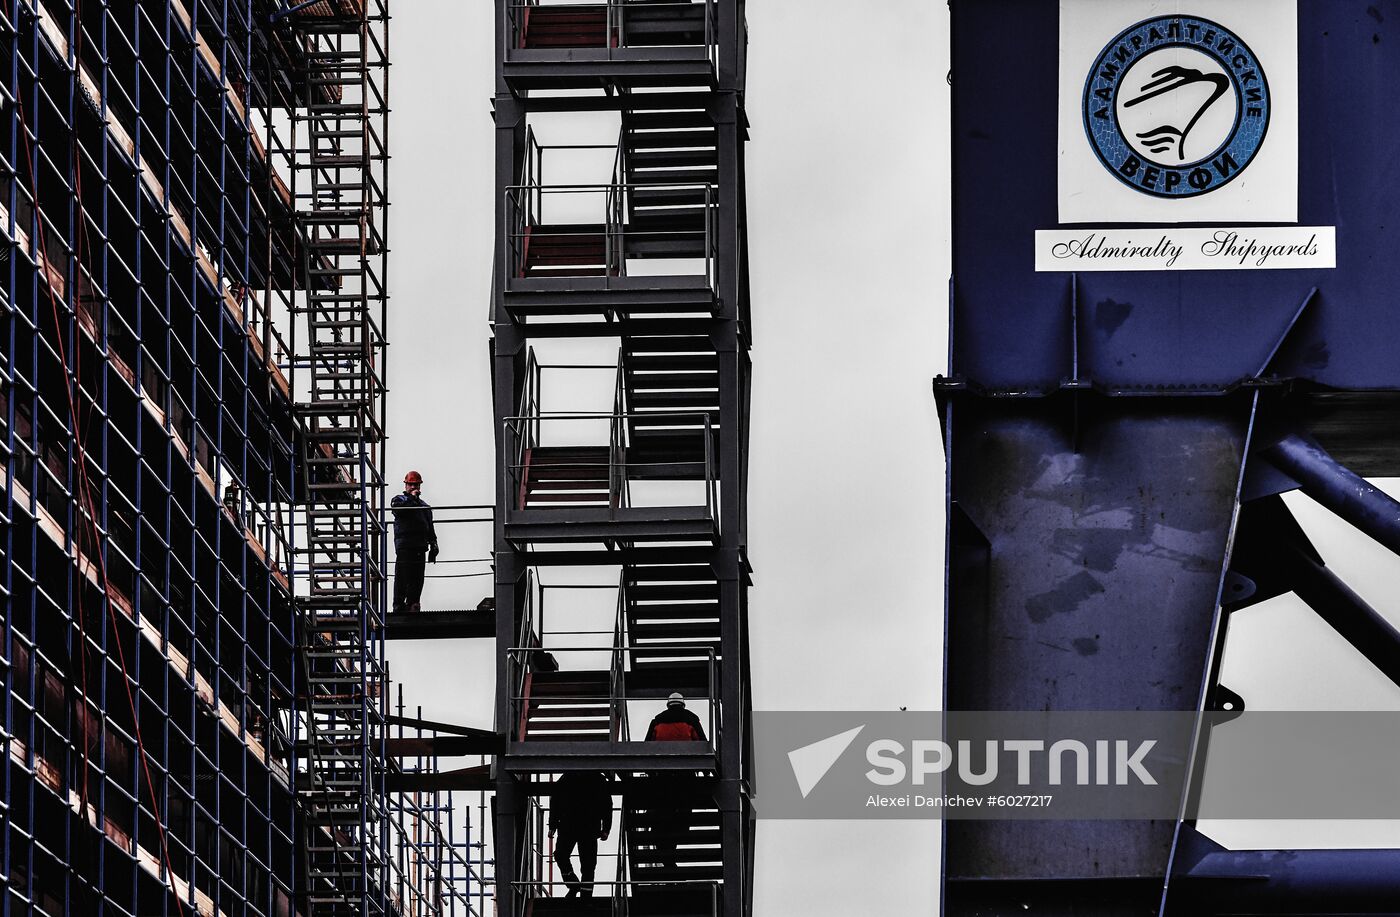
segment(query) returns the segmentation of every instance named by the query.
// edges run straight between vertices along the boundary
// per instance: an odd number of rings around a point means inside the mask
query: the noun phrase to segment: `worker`
[[[697,793],[694,772],[662,770],[651,774],[649,780],[652,795],[647,822],[657,863],[666,870],[676,870],[676,843],[689,829],[687,824]],[[705,733],[697,716],[686,708],[684,696],[676,691],[668,696],[666,708],[652,719],[646,735],[646,741],[706,741]]]
[[[666,708],[652,719],[646,737],[647,741],[659,740],[682,741],[705,741],[706,737],[698,717],[686,708],[684,696],[679,693],[671,693],[668,698]]]
[[[558,834],[554,855],[567,889],[566,898],[592,896],[599,841],[608,839],[613,819],[610,780],[605,773],[594,771],[571,771],[563,774],[553,785],[548,826],[551,839]],[[570,859],[576,846],[579,854],[579,874],[574,872]]]
[[[431,507],[421,496],[423,479],[419,471],[409,471],[404,479],[404,492],[394,497],[390,503],[394,518],[395,574],[393,612],[417,612],[421,610],[420,602],[425,570],[425,561],[435,563],[439,553]]]

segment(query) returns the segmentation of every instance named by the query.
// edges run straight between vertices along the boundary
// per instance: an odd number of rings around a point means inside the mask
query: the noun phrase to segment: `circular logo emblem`
[[[1090,144],[1103,165],[1122,182],[1142,193],[1165,198],[1188,198],[1212,192],[1235,178],[1253,161],[1264,141],[1270,118],[1270,94],[1264,70],[1251,50],[1236,34],[1212,21],[1190,16],[1169,16],[1144,20],[1123,31],[1103,48],[1088,76],[1083,96],[1083,119]]]

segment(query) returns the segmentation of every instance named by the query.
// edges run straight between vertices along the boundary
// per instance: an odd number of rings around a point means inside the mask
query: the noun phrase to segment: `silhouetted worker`
[[[651,775],[653,798],[650,805],[652,816],[650,820],[651,837],[658,863],[668,869],[676,869],[676,848],[679,837],[689,828],[683,817],[692,812],[696,794],[694,773],[686,771],[658,771]],[[698,717],[686,708],[684,696],[678,692],[668,696],[666,708],[652,719],[646,735],[646,741],[705,741],[705,734]]]
[[[417,471],[409,471],[404,480],[404,493],[395,496],[390,503],[394,517],[395,573],[393,611],[419,612],[425,569],[425,561],[435,563],[439,552],[431,508],[421,497],[423,478]]]
[[[593,771],[565,772],[554,784],[550,807],[549,832],[551,837],[558,835],[554,855],[568,890],[566,898],[591,896],[596,868],[598,841],[607,839],[612,825],[612,798],[609,778],[604,773]],[[576,846],[579,854],[580,874],[575,874],[570,859]]]
[[[686,708],[684,697],[681,693],[671,693],[668,698],[666,709],[652,719],[646,737],[647,741],[659,740],[666,741],[705,741],[705,735],[698,717]]]

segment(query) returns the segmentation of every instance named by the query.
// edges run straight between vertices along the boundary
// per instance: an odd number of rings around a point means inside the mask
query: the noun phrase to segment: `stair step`
[[[627,259],[701,259],[714,255],[714,250],[707,244],[702,216],[695,212],[652,211],[649,216],[638,215],[628,223],[629,236],[624,240],[623,253]]]
[[[699,850],[694,852],[707,852],[717,854],[721,852],[721,829],[718,824],[658,832],[651,829],[644,824],[638,824],[629,829],[638,833],[638,840],[649,842],[655,839],[674,840],[683,845],[703,845],[712,849],[707,851]],[[647,816],[641,816],[639,820],[644,822]]]
[[[531,490],[526,499],[526,509],[538,504],[563,503],[573,503],[606,506],[610,505],[610,499],[608,494],[568,493],[537,493]]]
[[[712,124],[705,124],[689,130],[681,129],[639,130],[629,122],[624,138],[624,145],[631,155],[634,151],[698,147],[715,147],[717,143],[717,131]],[[708,117],[698,112],[706,121]]]
[[[637,353],[629,352],[624,349],[624,363],[629,371],[662,371],[695,370],[718,371],[718,354],[712,353],[641,352]]]
[[[631,636],[635,645],[641,645],[636,642],[644,640],[663,642],[672,640],[688,642],[693,639],[710,641],[718,648],[720,622],[716,621],[708,623],[680,622],[663,621],[639,621],[630,623]]]
[[[611,731],[562,731],[556,732],[546,731],[538,734],[526,733],[524,741],[611,741]]]
[[[719,587],[716,581],[694,581],[674,583],[642,582],[635,583],[628,588],[628,599],[633,602],[658,601],[667,600],[672,601],[690,599],[717,602],[719,598]]]
[[[631,447],[635,449],[653,449],[672,448],[681,450],[678,454],[701,448],[705,432],[704,422],[701,416],[702,412],[698,412],[692,417],[648,416],[644,414],[632,415],[629,419],[629,426],[632,438]],[[711,416],[709,429],[712,437],[718,438],[719,426],[715,417]]]
[[[702,41],[706,9],[702,4],[680,2],[623,4],[623,14],[626,30],[629,36],[638,31],[645,33],[662,32],[690,33],[699,30]]]
[[[605,257],[601,251],[595,252],[572,252],[546,253],[531,251],[526,266],[527,272],[542,268],[579,267],[599,267],[605,265]]]
[[[563,734],[582,734],[606,737],[611,734],[611,725],[608,719],[596,720],[591,719],[569,720],[565,719],[541,721],[532,718],[526,724],[525,735],[527,739],[548,737]]]
[[[673,110],[645,109],[638,108],[624,111],[622,115],[623,128],[627,131],[666,130],[697,128],[715,128],[715,123],[709,113],[703,109]]]
[[[587,491],[607,493],[610,486],[609,482],[606,478],[602,479],[589,478],[581,480],[531,480],[528,484],[528,489],[531,494],[538,492],[550,492]]]
[[[712,620],[718,622],[719,613],[717,604],[668,604],[666,605],[650,605],[630,607],[628,611],[630,623],[634,625],[647,622],[673,621],[683,619]]]
[[[688,185],[703,196],[705,185],[717,185],[720,175],[712,168],[679,168],[651,169],[651,171],[639,172],[632,168],[627,169],[627,184],[632,185],[640,185],[644,188],[634,188],[629,195],[631,202],[636,203],[637,195],[648,191],[651,185]],[[701,204],[705,200],[701,197]]]
[[[601,687],[603,696],[607,696],[607,688],[610,683],[611,673],[607,671],[582,672],[578,671],[568,671],[564,672],[534,672],[531,679],[532,696],[546,692],[557,693],[568,690]]]
[[[693,659],[695,664],[703,664],[709,660],[708,650],[712,650],[717,660],[720,652],[719,640],[715,639],[709,643],[699,642],[687,642],[683,648],[673,649],[649,649],[643,646],[634,647],[631,655],[633,664],[640,666],[655,660],[682,661]]]
[[[637,391],[629,393],[628,400],[631,407],[635,409],[644,408],[658,410],[709,408],[717,416],[720,409],[718,392],[713,390],[703,391]]]
[[[533,456],[544,458],[558,458],[569,461],[600,456],[606,457],[609,451],[609,447],[605,445],[552,445],[548,446],[537,446],[532,449]]]
[[[569,719],[596,717],[606,718],[609,714],[610,699],[606,697],[586,697],[560,696],[556,698],[536,698],[532,694],[530,708],[530,719],[564,718]]]
[[[645,389],[716,389],[719,381],[718,370],[708,371],[635,371],[630,368],[626,372],[627,382],[630,388]]]
[[[582,715],[554,717],[541,717],[532,713],[527,719],[527,733],[544,730],[555,731],[597,731],[606,732],[610,730],[610,720],[605,709],[601,714],[596,715],[591,711],[585,711]]]
[[[625,568],[625,575],[628,582],[640,586],[655,582],[684,581],[708,581],[713,583],[715,576],[713,569],[709,564],[679,565],[662,564],[664,565],[630,565]]]
[[[526,9],[527,16],[522,46],[528,49],[540,49],[602,46],[607,43],[607,10],[601,6],[563,6],[554,8],[533,6]]]
[[[693,352],[714,354],[714,346],[708,335],[679,335],[657,335],[635,336],[627,338],[624,344],[624,349],[629,356],[648,354],[666,354],[688,352]]]
[[[703,166],[718,168],[718,151],[714,146],[695,148],[674,148],[650,150],[629,149],[627,156],[628,171],[651,169],[691,169]]]
[[[532,250],[544,248],[574,249],[584,247],[603,249],[606,239],[604,233],[592,231],[564,232],[543,232],[534,229],[528,236]]]
[[[708,807],[695,809],[665,810],[654,814],[648,807],[660,799],[655,796],[628,796],[625,803],[629,824],[629,834],[632,838],[649,843],[655,840],[672,840],[696,850],[697,846],[711,840],[718,844],[722,821],[720,813],[712,808],[713,804],[697,790],[693,797],[695,805]],[[663,792],[668,803],[671,787],[665,786],[652,792]],[[694,838],[687,845],[686,838]]]
[[[530,482],[599,482],[606,484],[609,478],[608,468],[610,463],[603,461],[595,461],[572,463],[549,462],[541,463],[530,460]]]
[[[674,173],[665,177],[656,176],[654,182],[658,187],[648,186],[633,188],[627,197],[634,216],[644,208],[690,206],[698,208],[699,215],[703,215],[703,208],[707,201],[707,190],[702,185],[706,179],[702,176],[694,179],[676,177]],[[683,187],[666,187],[672,184],[680,185]]]
[[[668,859],[679,864],[707,864],[720,862],[723,858],[723,851],[719,847],[694,849],[692,848],[678,847],[673,851],[668,851],[666,855]],[[644,868],[650,863],[656,863],[656,852],[641,846],[644,842],[638,839],[633,861],[634,867]]]
[[[567,278],[615,276],[617,272],[611,272],[605,267],[566,267],[562,269],[548,270],[532,266],[526,272],[525,276],[532,278],[565,277]]]
[[[601,468],[604,472],[609,464],[610,450],[574,455],[548,454],[537,448],[527,452],[527,458],[533,472],[537,472],[556,479],[572,476],[586,475],[599,475]]]

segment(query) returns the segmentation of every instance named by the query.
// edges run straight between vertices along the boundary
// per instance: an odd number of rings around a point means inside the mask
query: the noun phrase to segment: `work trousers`
[[[648,800],[648,816],[645,821],[649,828],[656,863],[671,871],[677,867],[676,852],[679,839],[688,831],[697,797],[696,780],[691,772],[657,772],[646,780],[652,797]]]
[[[581,895],[586,897],[592,894],[597,859],[598,841],[597,830],[576,830],[560,825],[557,835],[554,857],[567,886],[571,890],[576,886]],[[570,860],[576,846],[578,851],[581,878],[574,873]]]
[[[395,566],[395,578],[393,594],[393,609],[398,612],[420,601],[424,578],[426,562],[426,550],[404,549],[396,551]]]

